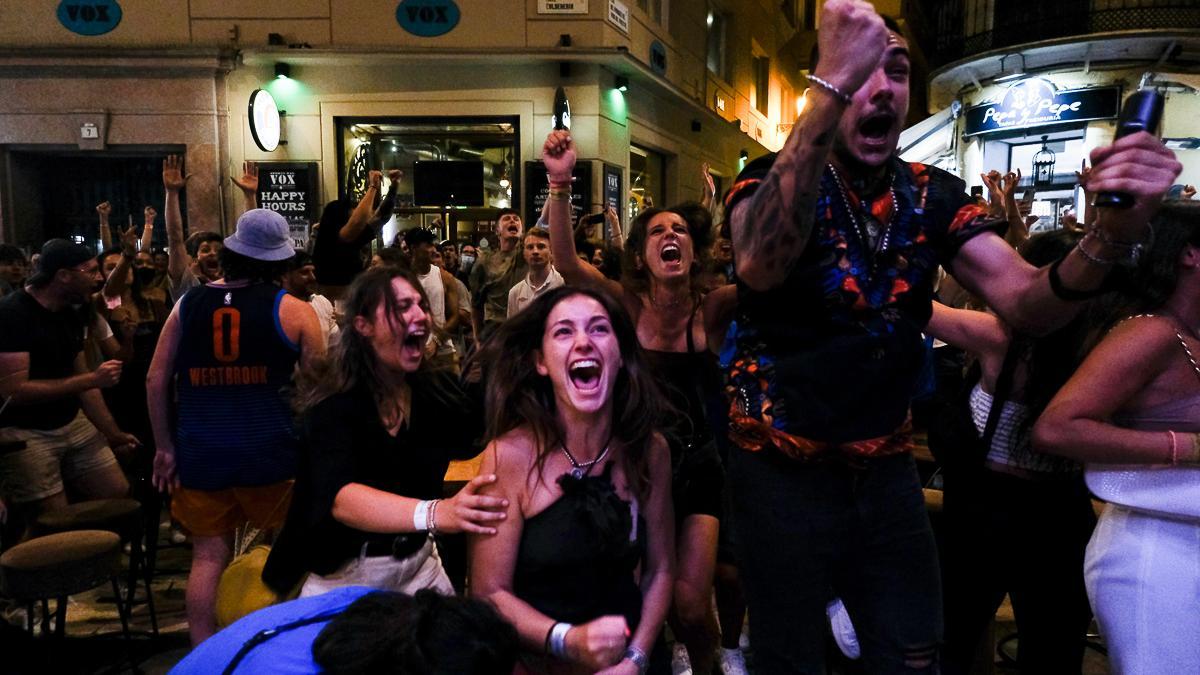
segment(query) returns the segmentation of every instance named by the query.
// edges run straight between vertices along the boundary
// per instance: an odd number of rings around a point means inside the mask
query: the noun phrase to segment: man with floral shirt
[[[1112,264],[1143,240],[1147,222],[1182,167],[1150,134],[1136,134],[1093,152],[1088,191],[1124,191],[1136,199],[1130,210],[1105,209],[1098,226],[1066,257],[1041,270],[1024,263],[1002,237],[1004,222],[994,221],[966,195],[964,182],[938,169],[900,161],[895,151],[908,109],[910,64],[905,39],[864,0],[828,0],[825,4],[807,108],[780,153],[748,165],[727,196],[739,286],[739,311],[725,360],[731,404],[731,440],[744,451],[731,453],[729,472],[757,673],[823,673],[825,608],[833,593],[842,598],[857,628],[867,672],[935,673],[942,625],[936,552],[908,442],[908,410],[923,358],[921,333],[931,313],[932,285],[941,264],[964,286],[984,298],[1007,323],[1027,332],[1045,332],[1070,319],[1080,299],[1095,294]]]

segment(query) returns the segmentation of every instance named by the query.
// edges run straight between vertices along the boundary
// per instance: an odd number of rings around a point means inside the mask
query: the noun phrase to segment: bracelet
[[[571,623],[559,622],[553,625],[549,631],[546,638],[547,648],[547,653],[558,658],[566,658],[566,639],[567,633],[574,627]]]
[[[1090,233],[1077,240],[1076,248],[1088,263],[1099,266],[1110,266],[1116,263],[1118,259],[1104,259],[1089,253],[1083,245],[1083,242],[1092,234]]]
[[[557,190],[551,189],[549,192],[549,199],[551,200],[570,201],[571,197],[571,192],[568,190]]]
[[[428,531],[429,514],[432,502],[428,500],[423,500],[418,502],[413,512],[413,527],[415,532]]]
[[[432,534],[437,534],[436,516],[436,512],[440,499],[431,500],[426,523],[426,531]]]
[[[649,661],[645,652],[638,648],[632,645],[624,652],[624,658],[632,662],[637,667],[639,674],[645,675],[649,668]]]
[[[1177,438],[1175,432],[1169,429],[1167,432],[1169,436],[1171,444],[1171,465],[1175,465],[1179,464],[1178,457]]]
[[[569,191],[573,185],[574,179],[573,177],[566,180],[555,181],[551,176],[547,176],[548,182],[548,187],[552,190],[556,189]]]
[[[1090,299],[1104,294],[1108,291],[1102,286],[1096,289],[1087,291],[1076,290],[1068,288],[1064,285],[1058,272],[1058,268],[1067,257],[1063,256],[1053,263],[1049,269],[1049,281],[1052,292],[1058,298],[1064,301],[1071,302],[1075,302]]]
[[[819,77],[814,74],[808,74],[807,79],[835,96],[839,101],[846,105],[852,104],[852,96],[848,94],[836,86],[824,79]]]
[[[1097,224],[1089,229],[1088,235],[1094,235],[1103,244],[1112,248],[1122,249],[1126,252],[1125,256],[1113,260],[1125,266],[1130,267],[1136,267],[1142,255],[1153,245],[1155,239],[1153,225],[1147,224],[1148,236],[1141,242],[1130,242],[1113,239],[1107,236],[1102,228]]]

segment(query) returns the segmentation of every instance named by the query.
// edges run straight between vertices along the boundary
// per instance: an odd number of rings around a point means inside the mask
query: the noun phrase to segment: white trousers
[[[324,577],[310,573],[301,590],[300,597],[307,597],[321,594],[334,589],[350,586],[363,586],[411,595],[424,588],[430,588],[444,595],[453,595],[455,591],[443,567],[434,541],[430,538],[423,547],[408,557],[399,560],[389,556],[365,556],[365,544],[363,554],[349,561],[333,573]]]
[[[1110,662],[1114,675],[1164,675],[1200,672],[1200,521],[1172,519],[1109,504],[1100,519],[1088,546],[1085,561],[1085,578],[1089,598],[1107,644]]]

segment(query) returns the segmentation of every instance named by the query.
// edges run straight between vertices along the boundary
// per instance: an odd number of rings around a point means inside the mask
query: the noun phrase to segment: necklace
[[[574,479],[580,479],[590,473],[591,468],[604,459],[608,453],[611,446],[611,435],[606,443],[602,452],[595,458],[586,462],[581,463],[577,461],[564,442],[560,441],[560,447],[573,467],[570,473]]]
[[[892,203],[892,210],[887,221],[883,226],[881,235],[876,243],[871,262],[872,277],[878,266],[880,254],[889,249],[891,236],[891,228],[899,209],[894,187],[895,174],[893,173],[888,190]],[[846,191],[845,183],[837,170],[832,164],[827,164],[828,168],[832,173],[838,186],[840,196],[864,250],[870,246],[868,235],[853,208]]]

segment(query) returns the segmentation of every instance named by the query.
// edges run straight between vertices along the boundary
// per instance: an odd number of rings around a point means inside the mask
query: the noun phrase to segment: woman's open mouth
[[[660,256],[663,262],[680,262],[682,258],[681,248],[677,244],[669,243],[662,248],[660,252]]]
[[[602,369],[599,361],[594,359],[582,359],[569,364],[568,374],[574,386],[581,391],[593,391],[600,387]]]

